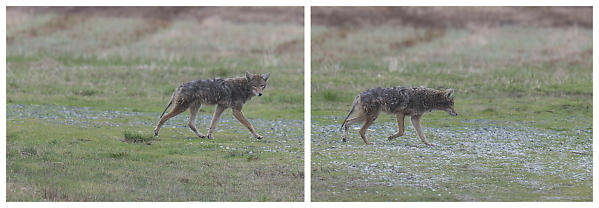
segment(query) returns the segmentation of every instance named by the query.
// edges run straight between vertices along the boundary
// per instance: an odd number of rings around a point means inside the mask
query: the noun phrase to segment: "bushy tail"
[[[170,100],[165,109],[161,115],[160,117],[161,119],[166,112],[168,108],[172,105],[174,98],[175,95],[177,91],[177,90],[176,88],[174,93],[173,91],[173,93]]]
[[[348,114],[347,116],[344,120],[342,124],[340,129],[343,130],[343,125],[344,127],[345,123],[349,117],[353,112],[359,100],[359,96],[360,98],[359,94],[358,96],[356,96],[353,102],[351,109]]]

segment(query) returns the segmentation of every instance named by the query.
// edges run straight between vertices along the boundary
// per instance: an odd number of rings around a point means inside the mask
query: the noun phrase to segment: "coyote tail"
[[[360,96],[361,95],[357,95],[354,100],[350,111],[349,112],[347,116],[343,122],[340,129],[342,130],[344,125],[345,125],[346,122],[349,117],[353,112],[359,100]]]
[[[174,98],[175,95],[177,91],[177,90],[176,88],[172,95],[170,100],[165,109],[161,115],[160,118],[162,118],[165,113],[170,106],[172,105]]]

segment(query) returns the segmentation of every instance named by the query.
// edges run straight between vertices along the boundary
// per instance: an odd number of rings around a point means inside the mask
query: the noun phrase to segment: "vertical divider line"
[[[5,202],[6,200],[6,184],[7,186],[6,177],[6,150],[7,120],[6,114],[7,108],[6,97],[7,93],[6,89],[6,76],[7,72],[6,67],[7,67],[6,52],[6,38],[3,38],[3,46],[0,50],[0,57],[2,57],[2,61],[0,61],[1,66],[0,67],[0,116],[3,121],[0,128],[0,138],[2,138],[0,144],[1,148],[0,152],[0,161],[2,161],[4,165],[0,168],[2,179],[0,186],[4,188],[0,192],[0,201]],[[6,26],[7,18],[3,18],[3,20],[0,20],[0,24],[2,25],[2,29],[0,29],[0,37],[7,37]],[[6,7],[3,2],[1,7],[0,5],[0,16],[6,17]]]
[[[308,4],[304,8],[304,202],[311,202],[311,104],[310,106],[311,100],[311,82],[310,84],[311,76],[311,9]]]

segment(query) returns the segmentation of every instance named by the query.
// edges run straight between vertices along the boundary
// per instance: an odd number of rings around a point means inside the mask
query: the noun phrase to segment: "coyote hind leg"
[[[175,105],[171,111],[167,114],[162,117],[158,123],[154,131],[154,135],[158,137],[158,133],[162,125],[169,119],[185,111],[187,107],[183,107],[179,105]]]
[[[366,118],[365,115],[361,114],[360,113],[357,117],[350,119],[346,121],[345,120],[344,127],[344,133],[342,137],[342,141],[345,142],[347,142],[348,139],[347,139],[349,128],[349,126],[355,123],[361,122],[362,121]]]
[[[392,140],[400,136],[404,135],[404,121],[405,115],[403,113],[399,113],[395,115],[397,116],[396,117],[398,126],[398,132],[388,137],[388,140]]]
[[[359,132],[361,137],[362,137],[363,141],[367,144],[374,144],[370,142],[369,142],[366,137],[365,134],[369,126],[371,126],[376,119],[377,119],[378,115],[378,114],[376,115],[366,115],[366,120],[362,127],[361,128]]]

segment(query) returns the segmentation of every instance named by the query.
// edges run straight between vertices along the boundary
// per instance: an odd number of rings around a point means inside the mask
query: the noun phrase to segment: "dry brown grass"
[[[340,26],[349,25],[353,26],[390,24],[395,25],[402,25],[414,27],[465,27],[469,25],[486,26],[514,25],[544,27],[565,27],[575,25],[581,26],[587,28],[592,28],[592,7],[313,7],[311,11],[313,24],[332,26]]]

